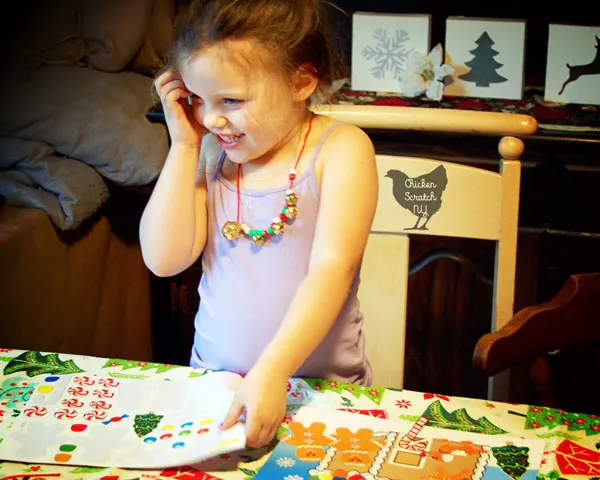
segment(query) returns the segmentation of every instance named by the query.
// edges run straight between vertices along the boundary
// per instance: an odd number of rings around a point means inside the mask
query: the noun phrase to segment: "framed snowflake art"
[[[448,17],[446,23],[445,62],[455,70],[444,90],[445,95],[456,96],[521,100],[524,82],[524,63],[526,20],[513,20],[459,17]]]
[[[381,92],[402,93],[400,82],[400,77],[406,66],[406,61],[410,52],[415,51],[427,54],[430,46],[430,31],[431,17],[427,14],[386,14],[363,12],[355,12],[353,16],[352,36],[351,89]]]

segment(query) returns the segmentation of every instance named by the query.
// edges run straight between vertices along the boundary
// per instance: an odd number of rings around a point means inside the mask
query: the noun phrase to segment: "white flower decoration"
[[[442,97],[444,85],[443,81],[446,76],[452,74],[455,70],[450,66],[442,63],[442,46],[438,43],[427,56],[423,56],[423,54],[414,50],[409,52],[404,70],[400,77],[400,87],[404,96],[409,97],[415,97],[423,93],[429,98],[433,100],[440,100]]]
[[[277,458],[276,463],[277,463],[279,467],[285,468],[289,468],[293,467],[296,463],[294,459],[287,457]]]

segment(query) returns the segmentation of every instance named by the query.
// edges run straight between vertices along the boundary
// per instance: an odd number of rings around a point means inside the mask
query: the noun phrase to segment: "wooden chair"
[[[600,380],[600,273],[573,274],[558,293],[550,301],[522,309],[497,331],[485,334],[477,343],[473,355],[473,365],[490,377],[527,361],[531,361],[531,381],[536,396],[531,401],[547,407],[557,407],[600,414],[600,402],[594,397],[590,403],[585,403],[585,393],[574,391],[574,382],[566,386],[569,380],[583,379],[583,391],[598,390],[592,385]],[[564,381],[557,381],[550,365],[557,362],[563,350],[574,347],[587,356],[586,362],[577,368],[570,368]]]
[[[534,133],[538,127],[535,119],[525,115],[430,108],[410,108],[379,106],[323,105],[314,107],[315,111],[366,129],[420,130],[430,132],[454,132],[469,135],[493,135],[499,137],[499,167],[498,172],[434,159],[383,155],[377,155],[379,178],[379,196],[377,209],[362,265],[359,297],[364,314],[367,351],[374,373],[373,385],[402,388],[404,380],[405,337],[410,235],[437,235],[490,240],[496,242],[493,306],[490,316],[490,330],[503,326],[513,315],[520,177],[520,157],[524,148],[523,142],[517,137]]]

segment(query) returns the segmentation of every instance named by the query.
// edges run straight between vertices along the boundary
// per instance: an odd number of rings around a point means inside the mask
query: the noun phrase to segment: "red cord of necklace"
[[[305,135],[301,149],[296,160],[292,171],[289,175],[289,189],[292,189],[294,181],[296,177],[296,170],[305,148],[307,143],[308,137],[311,131],[314,114],[311,114],[307,131]],[[236,222],[240,224],[241,210],[241,190],[240,186],[241,182],[242,164],[238,162],[237,169],[236,189],[237,195],[237,207]]]

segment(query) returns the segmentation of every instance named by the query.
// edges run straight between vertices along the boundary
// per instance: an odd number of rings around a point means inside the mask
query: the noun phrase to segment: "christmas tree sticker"
[[[142,438],[152,432],[158,425],[163,417],[163,415],[158,415],[151,413],[147,414],[139,415],[134,416],[134,429],[138,437]]]
[[[472,69],[469,72],[459,76],[462,80],[473,83],[479,87],[489,87],[491,84],[504,82],[508,80],[495,71],[504,65],[498,62],[493,58],[500,53],[492,48],[494,42],[485,30],[476,42],[478,46],[469,52],[475,57],[473,59],[464,63]]]
[[[519,480],[527,470],[529,463],[528,459],[529,447],[519,447],[511,445],[500,447],[492,447],[492,453],[496,460],[499,467],[514,480]]]

